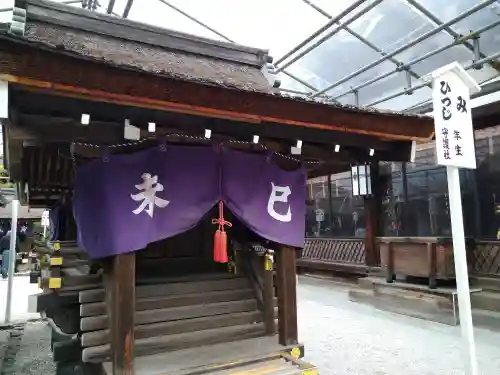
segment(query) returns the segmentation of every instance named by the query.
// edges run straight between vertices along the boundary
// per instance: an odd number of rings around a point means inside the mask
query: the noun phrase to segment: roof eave
[[[184,52],[260,67],[271,61],[268,50],[253,48],[231,43],[213,40],[150,25],[130,20],[90,11],[63,4],[38,0],[16,0],[16,6],[26,9],[27,21],[36,21],[63,26],[135,42],[147,44],[164,48]]]

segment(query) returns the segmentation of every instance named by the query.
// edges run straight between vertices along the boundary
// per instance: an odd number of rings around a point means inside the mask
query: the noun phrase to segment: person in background
[[[2,238],[0,241],[0,252],[2,255],[2,265],[1,270],[2,278],[5,279],[8,277],[8,273],[10,256],[10,249],[11,231],[9,230]],[[19,241],[16,241],[16,253],[19,249]]]

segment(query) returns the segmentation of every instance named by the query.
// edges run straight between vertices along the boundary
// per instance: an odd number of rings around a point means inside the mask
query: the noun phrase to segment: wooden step
[[[298,367],[282,358],[278,358],[276,359],[267,361],[250,363],[249,364],[228,369],[212,372],[208,372],[207,375],[227,375],[238,374],[259,375],[263,374],[270,375],[289,375],[300,374],[301,372]]]
[[[500,312],[500,292],[480,291],[482,292],[472,293],[471,296],[471,302],[472,308]]]
[[[249,324],[213,329],[199,331],[174,335],[168,335],[150,338],[139,339],[135,340],[135,356],[151,355],[157,353],[164,352],[168,352],[195,347],[239,340],[248,338],[265,336],[265,326],[261,323],[255,324]],[[107,344],[106,345],[96,346],[83,349],[82,354],[82,360],[85,362],[104,362],[110,359],[111,345]]]
[[[249,288],[245,289],[238,289],[199,293],[193,293],[170,296],[164,296],[144,298],[140,298],[136,300],[136,311],[151,310],[156,309],[212,303],[250,299],[254,298],[253,290]],[[106,314],[106,302],[95,302],[80,305],[80,317],[86,317],[104,315]]]
[[[212,279],[189,282],[176,282],[161,284],[148,285],[136,286],[136,298],[142,298],[184,294],[190,293],[240,289],[248,288],[249,284],[247,278],[237,277],[231,277],[233,278],[220,279],[210,280]],[[105,291],[102,287],[98,289],[82,291],[79,295],[79,303],[101,302],[105,300]]]
[[[234,301],[186,306],[162,309],[139,311],[135,313],[135,323],[136,325],[153,323],[185,319],[196,318],[206,316],[218,315],[231,313],[257,310],[257,301],[254,299],[248,299],[246,300]],[[93,331],[108,328],[108,315],[97,316],[81,318],[80,323],[80,327],[81,331]]]
[[[486,291],[493,291],[500,292],[500,277],[474,277],[476,278],[471,278],[471,287],[481,288],[482,289]]]
[[[157,323],[140,325],[135,326],[135,339],[184,333],[224,327],[262,322],[263,316],[260,311],[251,311],[247,312],[243,312],[204,317]],[[109,343],[110,339],[110,331],[107,329],[83,333],[81,339],[82,347],[96,346]],[[278,318],[278,311],[275,307],[275,318]]]

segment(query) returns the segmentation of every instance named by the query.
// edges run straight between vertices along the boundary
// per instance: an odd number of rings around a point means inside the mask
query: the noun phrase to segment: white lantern
[[[363,164],[361,165],[357,165],[351,166],[351,176],[352,188],[353,196],[366,196],[372,194],[370,164]]]

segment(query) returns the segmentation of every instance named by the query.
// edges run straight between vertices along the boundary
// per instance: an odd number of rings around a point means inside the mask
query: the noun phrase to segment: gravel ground
[[[320,375],[463,375],[459,328],[376,310],[368,306],[356,304],[348,301],[346,288],[325,280],[300,277],[298,289],[299,338],[306,348],[306,360],[318,366]],[[50,332],[46,324],[40,321],[26,323],[23,336],[20,328],[9,351],[10,357],[2,375],[53,375],[55,370],[50,351]],[[480,371],[481,375],[491,375],[500,374],[500,333],[481,329],[475,329],[476,341]]]
[[[376,310],[371,307],[350,302],[347,297],[347,288],[328,281],[300,276],[298,290],[299,340],[305,344],[306,360],[318,366],[320,375],[464,375],[461,349],[460,328]],[[481,329],[475,329],[476,343],[480,374],[485,375],[500,374],[500,333]]]
[[[13,335],[9,344],[9,351],[3,371],[2,375],[51,375],[55,374],[55,366],[52,360],[50,348],[50,330],[46,323],[41,321],[34,321],[27,323],[24,327],[24,333],[21,329],[17,330],[18,334]]]

